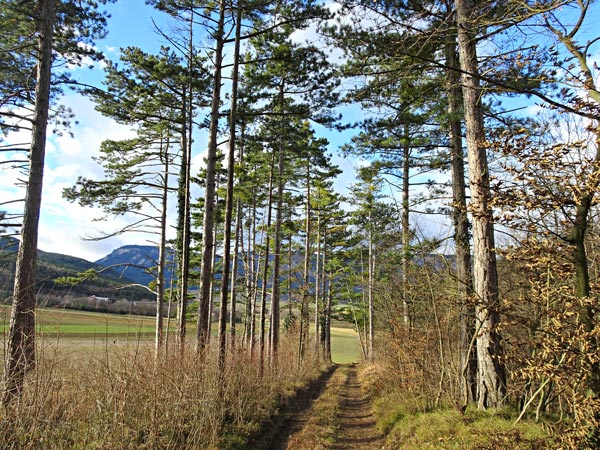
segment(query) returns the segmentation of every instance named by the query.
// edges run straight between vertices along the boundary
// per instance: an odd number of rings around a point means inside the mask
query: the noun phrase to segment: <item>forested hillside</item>
[[[300,386],[331,370],[334,324],[356,335],[363,359],[359,377],[352,367],[336,373],[360,378],[374,406],[378,430],[372,440],[392,448],[535,448],[592,449],[600,447],[600,317],[598,313],[598,198],[600,186],[600,65],[599,3],[594,0],[561,0],[476,2],[471,0],[359,1],[148,0],[144,3],[82,0],[0,0],[0,103],[0,166],[5,172],[0,227],[21,234],[16,260],[12,312],[5,345],[2,431],[9,430],[0,446],[19,447],[19,439],[62,447],[125,448],[248,448]],[[153,262],[151,277],[145,278],[157,308],[152,350],[105,348],[102,362],[78,381],[67,363],[43,377],[45,367],[58,368],[36,352],[36,299],[46,275],[36,279],[36,270],[48,270],[36,250],[45,213],[67,226],[56,210],[95,222],[89,239],[144,238]],[[99,144],[66,145],[64,135],[79,130],[77,112],[63,105],[73,99],[92,103],[107,125]],[[110,25],[124,14],[132,27],[144,16],[155,34],[145,40]],[[336,428],[335,416],[322,448],[341,448]],[[122,247],[119,262],[139,265],[138,255]],[[118,45],[109,45],[108,30],[119,35]],[[349,387],[337,374],[330,382]],[[84,385],[103,387],[76,394]],[[42,402],[48,415],[34,415]],[[164,309],[176,306],[175,321]]]
[[[148,292],[142,289],[124,287],[135,282],[123,276],[115,270],[105,270],[104,266],[71,256],[38,250],[38,264],[36,278],[37,293],[42,296],[51,295],[63,296],[69,294],[88,296],[94,295],[114,299],[125,298],[131,300],[139,300],[150,297]],[[2,286],[2,300],[8,299],[12,294],[12,287],[14,283],[14,275],[16,255],[18,247],[18,240],[11,238],[0,238],[0,286]],[[97,277],[83,281],[74,285],[57,282],[60,278],[75,277],[88,270],[93,270],[97,272]]]

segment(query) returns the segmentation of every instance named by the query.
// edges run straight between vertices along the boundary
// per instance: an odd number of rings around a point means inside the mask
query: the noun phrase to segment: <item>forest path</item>
[[[358,377],[358,372],[356,364],[336,366],[298,394],[296,398],[288,405],[282,420],[248,447],[254,450],[374,450],[384,449],[384,437],[376,428],[371,403],[364,393]]]
[[[338,428],[336,440],[333,448],[337,450],[348,449],[356,450],[379,449],[384,449],[384,437],[375,427],[376,421],[372,411],[372,404],[364,392],[358,378],[357,369],[356,365],[352,364],[344,368],[346,371],[346,379],[340,393],[341,399],[337,415],[338,423]]]

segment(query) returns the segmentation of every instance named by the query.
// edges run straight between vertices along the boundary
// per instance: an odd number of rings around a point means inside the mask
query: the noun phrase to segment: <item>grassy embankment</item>
[[[389,382],[395,378],[384,368],[378,365],[370,366],[366,365],[363,369],[360,377],[363,385],[373,401],[374,412],[379,430],[386,435],[386,445],[392,448],[403,450],[453,449],[460,450],[527,450],[555,448],[555,440],[545,425],[530,418],[515,422],[519,412],[510,407],[480,411],[471,404],[463,414],[457,407],[442,403],[436,407],[426,405],[422,398],[407,391],[401,382]]]

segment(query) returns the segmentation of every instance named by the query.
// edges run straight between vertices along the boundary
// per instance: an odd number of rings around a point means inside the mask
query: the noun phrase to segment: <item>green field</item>
[[[151,341],[154,335],[155,319],[152,317],[96,313],[59,309],[39,308],[36,313],[38,332],[46,338],[57,338],[71,342],[76,341],[86,342],[108,340],[114,342]],[[332,358],[335,363],[342,363],[357,362],[361,360],[361,354],[360,347],[356,332],[352,329],[341,326],[336,326],[331,329],[332,341]],[[0,308],[0,325],[5,335],[8,330],[8,324],[10,320],[10,307],[3,305]],[[174,330],[175,321],[171,320],[171,330]],[[196,324],[190,324],[191,328]]]
[[[332,359],[334,363],[342,364],[361,361],[362,357],[360,346],[357,334],[354,329],[348,328],[342,328],[332,327],[331,332]]]
[[[150,317],[119,315],[115,315],[59,309],[51,309],[39,308],[36,313],[37,329],[41,335],[60,335],[66,337],[88,338],[93,337],[108,337],[130,335],[145,335],[152,336],[154,332],[154,319]],[[10,307],[2,306],[0,310],[2,317],[3,331],[7,331],[10,318]]]

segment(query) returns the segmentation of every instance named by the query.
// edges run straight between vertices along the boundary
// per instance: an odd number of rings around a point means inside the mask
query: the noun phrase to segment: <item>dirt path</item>
[[[350,449],[354,450],[365,449],[380,449],[384,448],[384,440],[382,434],[375,428],[375,419],[372,412],[372,405],[364,393],[358,379],[356,365],[351,365],[346,367],[347,373],[346,381],[343,386],[340,393],[341,399],[338,415],[337,413],[339,430],[334,449]]]
[[[297,393],[289,402],[280,415],[271,425],[267,431],[251,441],[247,447],[247,450],[284,450],[288,449],[290,437],[299,432],[305,425],[310,413],[311,407],[316,399],[322,394],[326,387],[336,368],[332,369],[324,373],[316,380],[308,386]]]
[[[375,426],[375,419],[372,413],[372,405],[366,397],[359,382],[356,364],[336,366],[332,372],[325,374],[299,394],[288,406],[278,423],[274,423],[270,430],[251,443],[248,449],[259,450],[375,450],[384,449],[384,439]]]

